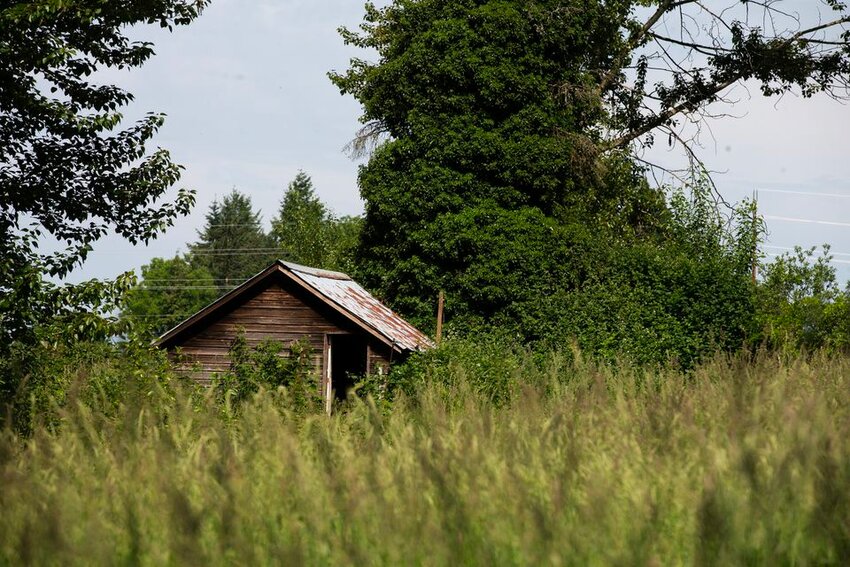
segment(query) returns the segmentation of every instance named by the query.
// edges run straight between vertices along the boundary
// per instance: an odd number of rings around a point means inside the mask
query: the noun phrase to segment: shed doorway
[[[330,371],[329,377],[331,388],[329,401],[333,403],[343,402],[347,399],[359,378],[366,374],[367,368],[367,342],[365,338],[352,334],[333,334],[328,336]]]

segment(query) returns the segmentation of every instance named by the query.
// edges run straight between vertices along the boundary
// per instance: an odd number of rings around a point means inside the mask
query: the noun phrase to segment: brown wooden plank
[[[214,374],[226,372],[230,365],[228,353],[238,330],[243,328],[247,343],[251,348],[265,340],[277,340],[283,345],[280,356],[287,356],[289,344],[299,340],[307,340],[313,350],[311,362],[317,374],[317,386],[321,392],[324,383],[327,352],[327,334],[349,333],[354,329],[348,321],[326,305],[318,302],[307,293],[306,298],[311,305],[284,286],[289,286],[305,294],[295,283],[285,279],[270,278],[264,289],[257,285],[252,288],[230,298],[227,306],[216,313],[205,310],[210,317],[202,321],[196,317],[182,337],[177,333],[173,334],[174,341],[170,349],[178,345],[181,349],[184,362],[179,365],[188,376],[200,383],[209,385]],[[384,360],[383,354],[388,348],[384,345],[378,345],[373,351],[376,355],[369,357],[370,362]]]

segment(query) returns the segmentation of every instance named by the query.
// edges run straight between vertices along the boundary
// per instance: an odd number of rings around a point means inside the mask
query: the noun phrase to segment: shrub
[[[241,329],[230,347],[229,354],[231,365],[228,371],[214,377],[213,384],[216,399],[227,415],[238,410],[243,403],[262,391],[272,393],[281,405],[300,414],[321,410],[321,399],[316,384],[311,346],[305,341],[296,341],[289,344],[288,355],[284,356],[284,347],[279,341],[265,340],[253,348],[249,347],[244,333]]]

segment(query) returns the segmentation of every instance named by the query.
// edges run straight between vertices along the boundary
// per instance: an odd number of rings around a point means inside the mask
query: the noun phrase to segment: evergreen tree
[[[272,238],[263,231],[259,212],[253,210],[250,198],[235,189],[220,201],[214,201],[206,215],[205,227],[199,233],[199,241],[190,246],[190,255],[193,265],[200,266],[208,270],[223,292],[227,291],[260,271],[278,257]]]
[[[281,248],[285,258],[300,264],[316,267],[326,267],[330,236],[328,227],[331,222],[330,214],[326,207],[316,195],[311,178],[304,171],[299,171],[294,180],[289,184],[282,200],[277,218],[272,221],[272,234]]]
[[[281,248],[281,252],[286,259],[301,264],[325,269],[349,272],[354,269],[354,252],[360,235],[361,219],[355,216],[335,217],[323,202],[316,195],[312,181],[306,173],[299,171],[294,180],[290,183],[282,200],[278,215],[272,222],[272,234]]]

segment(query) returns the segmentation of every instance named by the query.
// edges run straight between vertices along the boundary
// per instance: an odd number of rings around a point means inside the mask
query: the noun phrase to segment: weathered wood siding
[[[248,345],[252,347],[267,339],[279,340],[286,349],[292,342],[304,339],[311,344],[318,385],[319,378],[324,375],[325,333],[358,332],[356,328],[343,317],[290,282],[280,279],[248,296],[208,324],[179,339],[168,351],[185,371],[197,381],[208,384],[214,374],[226,371],[230,364],[228,351],[239,329],[243,327]],[[180,357],[175,356],[175,347],[179,347]]]
[[[376,341],[371,341],[369,345],[367,356],[367,371],[371,374],[387,374],[390,365],[393,361],[392,351],[387,347]]]

